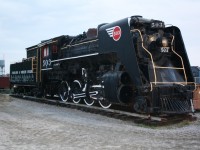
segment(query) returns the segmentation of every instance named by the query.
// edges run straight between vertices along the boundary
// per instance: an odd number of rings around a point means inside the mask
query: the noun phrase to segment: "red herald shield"
[[[107,29],[106,30],[109,36],[113,38],[114,41],[118,41],[120,39],[121,35],[121,28],[118,26],[114,26],[116,27],[112,27]]]
[[[118,26],[116,26],[113,31],[113,38],[116,42],[117,41],[120,39],[121,35],[121,28]]]

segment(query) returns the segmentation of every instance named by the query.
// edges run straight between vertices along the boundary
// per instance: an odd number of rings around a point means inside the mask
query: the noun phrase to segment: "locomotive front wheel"
[[[69,97],[69,86],[67,82],[62,82],[59,88],[59,95],[62,101],[64,102],[68,101]]]
[[[72,89],[72,93],[73,95],[80,94],[82,91],[81,84],[79,80],[74,80],[71,87]],[[81,99],[82,98],[74,98],[73,96],[73,102],[77,104],[78,103],[80,103]]]
[[[106,109],[111,107],[112,104],[107,100],[105,99],[101,100],[99,100],[99,103],[101,107]]]

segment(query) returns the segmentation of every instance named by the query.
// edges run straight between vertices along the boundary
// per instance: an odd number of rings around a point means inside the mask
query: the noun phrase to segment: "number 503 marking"
[[[51,59],[47,59],[49,60],[43,60],[43,67],[50,67],[51,65]]]

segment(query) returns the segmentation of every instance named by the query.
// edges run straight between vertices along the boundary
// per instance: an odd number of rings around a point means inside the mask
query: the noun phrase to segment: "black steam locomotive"
[[[71,100],[75,103],[79,103],[83,101],[88,105],[93,105],[96,100],[104,108],[108,108],[114,103],[131,106],[136,112],[152,114],[152,113],[165,114],[181,114],[193,112],[192,93],[195,87],[190,65],[180,30],[174,26],[165,27],[164,21],[146,19],[140,16],[134,16],[111,23],[100,24],[97,28],[92,28],[82,34],[75,36],[64,35],[47,40],[42,41],[38,44],[31,47],[27,48],[27,58],[18,63],[11,64],[10,69],[11,84],[15,93],[20,93],[37,96],[44,96],[48,95],[53,96],[58,95],[63,102]]]

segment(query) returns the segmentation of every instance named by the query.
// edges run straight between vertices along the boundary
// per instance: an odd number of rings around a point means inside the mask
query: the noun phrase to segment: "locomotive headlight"
[[[149,36],[149,41],[150,43],[154,41],[156,41],[156,37],[154,36]]]
[[[162,38],[162,45],[163,47],[167,47],[168,46],[168,42],[167,38]]]

